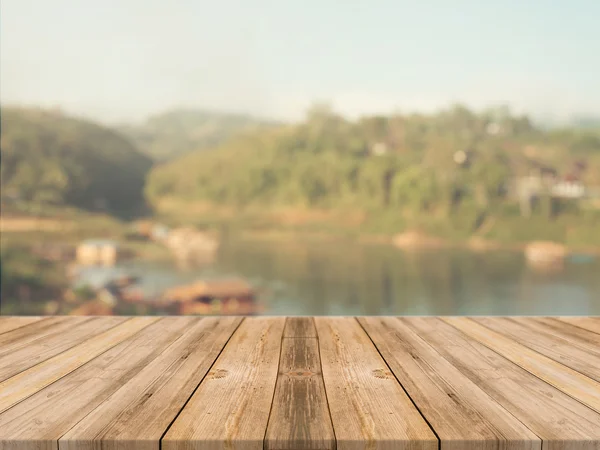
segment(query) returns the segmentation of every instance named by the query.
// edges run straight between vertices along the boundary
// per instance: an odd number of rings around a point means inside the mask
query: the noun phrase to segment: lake
[[[211,265],[200,268],[177,269],[173,264],[132,261],[117,268],[143,275],[143,289],[149,296],[175,284],[190,282],[198,278],[243,277],[257,287],[265,314],[280,315],[600,315],[600,258],[582,257],[567,261],[561,270],[540,270],[529,267],[521,253],[498,251],[479,253],[462,250],[403,251],[387,245],[365,245],[334,242],[303,242],[230,239],[222,244],[216,259]],[[101,269],[93,268],[83,275],[87,280],[102,277]]]

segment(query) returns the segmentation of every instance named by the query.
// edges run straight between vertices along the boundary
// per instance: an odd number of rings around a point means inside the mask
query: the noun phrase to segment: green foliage
[[[163,198],[239,207],[251,206],[332,209],[348,208],[368,212],[374,230],[389,230],[393,225],[424,223],[441,230],[445,226],[456,237],[478,232],[492,217],[497,224],[504,217],[514,217],[517,203],[508,193],[514,176],[525,173],[537,163],[554,166],[565,176],[578,161],[588,162],[582,177],[592,183],[599,180],[600,140],[595,132],[578,129],[545,131],[535,128],[527,117],[513,116],[507,108],[498,108],[476,113],[460,106],[430,116],[416,115],[364,118],[355,122],[345,120],[323,105],[310,110],[305,121],[294,126],[258,131],[235,138],[209,151],[196,152],[155,168],[149,176],[146,193],[152,203],[159,204]],[[547,221],[562,216],[576,217],[580,212],[575,204],[568,207],[540,203],[535,213]],[[455,164],[454,157],[460,150],[468,155],[467,165]]]
[[[70,205],[88,209],[103,208],[109,211],[123,213],[138,210],[144,204],[143,189],[146,174],[151,166],[151,160],[137,151],[129,141],[113,131],[85,121],[66,117],[58,113],[32,109],[2,108],[1,115],[2,195],[16,197],[24,202],[41,204]]]
[[[26,245],[15,245],[2,239],[2,244],[0,248],[0,284],[1,314],[10,314],[16,311],[27,314],[36,314],[43,313],[42,304],[38,299],[52,300],[58,298],[67,284],[64,274],[57,265],[34,255]]]

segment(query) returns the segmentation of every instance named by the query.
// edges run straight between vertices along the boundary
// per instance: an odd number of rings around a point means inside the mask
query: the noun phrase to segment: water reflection
[[[403,252],[387,246],[367,246],[332,243],[305,244],[292,242],[271,244],[260,242],[230,241],[223,246],[216,266],[219,270],[253,278],[267,284],[278,282],[278,289],[269,289],[267,300],[269,314],[370,314],[448,315],[461,314],[600,314],[600,260],[591,260],[584,264],[566,264],[560,272],[540,272],[526,265],[522,254],[501,251],[485,253],[431,250],[424,252]]]
[[[149,297],[173,285],[189,283],[199,278],[240,276],[256,287],[265,314],[280,315],[588,315],[600,315],[600,259],[587,259],[582,263],[567,262],[560,271],[541,271],[528,266],[521,254],[501,251],[484,253],[463,251],[431,250],[420,252],[404,252],[389,246],[382,246],[334,243],[269,242],[230,239],[223,243],[215,262],[209,266],[180,269],[170,264],[159,265],[132,261],[125,268],[143,276],[142,288]]]

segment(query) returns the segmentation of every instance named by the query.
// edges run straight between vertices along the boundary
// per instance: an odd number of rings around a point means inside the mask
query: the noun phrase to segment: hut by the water
[[[87,240],[78,245],[76,252],[76,258],[78,263],[84,265],[100,265],[113,266],[117,261],[120,255],[118,244],[116,242],[109,240]]]
[[[168,289],[157,302],[157,307],[162,308],[173,314],[187,315],[202,314],[216,314],[225,315],[229,314],[240,315],[252,314],[256,313],[256,298],[254,288],[243,280],[235,279],[200,281],[191,284]]]

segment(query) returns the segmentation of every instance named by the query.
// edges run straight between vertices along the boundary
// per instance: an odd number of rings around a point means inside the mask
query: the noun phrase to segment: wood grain
[[[595,333],[600,334],[600,317],[557,317],[557,320],[561,321]]]
[[[600,354],[600,334],[587,330],[571,324],[565,323],[555,318],[546,317],[524,318],[515,317],[514,320],[526,326],[535,332],[543,332],[548,333],[567,341],[570,345],[575,346],[596,355]],[[524,321],[523,319],[529,319]]]
[[[72,348],[22,372],[0,383],[0,414],[12,406],[58,380],[79,367],[90,361],[107,350],[134,335],[142,329],[159,319],[157,318],[140,317],[134,318],[91,338]]]
[[[442,320],[435,318],[414,317],[397,319],[411,328],[448,361],[543,440],[543,450],[572,450],[597,449],[600,445],[600,415],[588,407],[528,372]]]
[[[311,317],[289,317],[286,319],[286,323],[284,331],[284,338],[316,338],[317,336],[313,318]]]
[[[518,318],[334,317],[252,317],[181,317],[50,317],[24,321],[0,318],[0,374],[8,378],[0,382],[0,450],[161,450],[190,449],[227,450],[322,450],[435,449],[531,449],[600,450],[600,413],[586,405],[600,400],[598,377],[600,333],[591,330],[599,318],[527,317]]]
[[[65,316],[60,316],[56,317],[50,317],[33,323],[27,326],[21,327],[0,335],[0,354],[6,354],[21,348],[27,347],[32,342],[45,339],[47,336],[59,333],[77,324],[90,320],[90,317],[77,317],[72,320]]]
[[[123,317],[96,317],[76,321],[70,326],[48,335],[43,338],[33,340],[26,345],[13,349],[0,349],[0,381],[3,381],[17,374],[70,348],[93,336],[101,333],[127,320]]]
[[[141,318],[132,324],[133,319],[114,329],[124,328],[131,331],[134,327],[138,328],[137,333],[130,333],[127,338],[122,335],[118,343],[90,360],[88,363],[71,372],[17,404],[0,415],[0,448],[9,441],[11,450],[58,450],[58,440],[98,406],[107,401],[133,378],[164,352],[179,338],[186,327],[193,323],[194,318]],[[121,413],[127,416],[129,404]],[[103,448],[105,443],[96,442]],[[121,444],[129,445],[125,439]]]
[[[109,398],[62,437],[59,442],[61,450],[92,450],[96,448],[130,450],[158,450],[160,446],[160,439],[204,377],[230,337],[243,319],[239,317],[210,317],[202,319],[194,318],[181,329],[181,336],[134,376]]]
[[[519,343],[489,329],[468,318],[447,317],[442,319],[469,336],[543,380],[598,412],[600,412],[600,383]]]
[[[194,449],[211,450],[224,449],[262,450],[276,383],[285,318],[246,318],[232,337],[204,380],[162,440],[162,450]]]
[[[501,318],[497,317],[489,318],[473,318],[476,322],[519,343],[580,373],[595,380],[600,382],[600,346],[588,348],[578,345],[559,336],[557,332],[534,319],[523,321],[513,318]]]
[[[279,370],[272,408],[265,438],[265,450],[335,450],[335,440],[323,381],[316,330],[312,318],[287,318],[279,366]]]
[[[0,334],[2,334],[25,326],[43,319],[39,316],[0,316]]]
[[[444,358],[407,326],[395,318],[383,317],[363,317],[358,319],[381,353],[392,371],[439,437],[442,450],[497,449],[541,449],[541,440],[531,431]]]
[[[315,319],[321,352],[322,369],[338,450],[421,449],[438,449],[438,440],[397,381],[389,371],[386,364],[364,331],[354,318],[329,318],[319,317]]]

